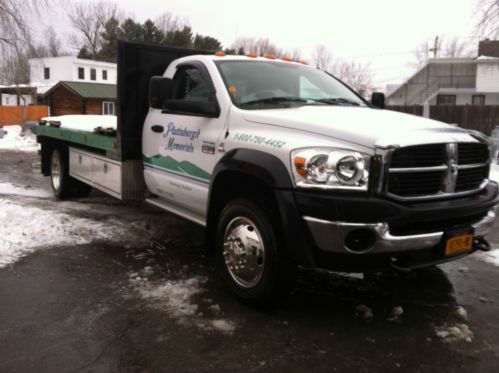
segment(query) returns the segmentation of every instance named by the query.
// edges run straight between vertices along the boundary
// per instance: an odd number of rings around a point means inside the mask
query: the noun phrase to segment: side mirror
[[[199,101],[193,101],[174,99],[166,100],[163,105],[163,110],[170,111],[185,114],[189,114],[193,115],[209,117],[218,117],[220,114],[220,109],[216,101],[203,102]]]
[[[172,91],[173,83],[171,79],[160,76],[154,76],[150,78],[149,87],[149,107],[157,109],[162,109],[164,101],[171,97]]]
[[[385,96],[383,93],[379,92],[373,92],[372,94],[371,103],[373,106],[378,108],[383,109],[385,108]]]

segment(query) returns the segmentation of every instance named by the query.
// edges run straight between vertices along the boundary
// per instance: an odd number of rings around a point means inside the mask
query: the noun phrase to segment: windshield
[[[217,65],[233,101],[236,106],[245,109],[265,109],[293,107],[303,105],[320,105],[367,106],[359,97],[337,80],[325,72],[312,68],[292,63],[280,63],[268,61],[216,61]]]

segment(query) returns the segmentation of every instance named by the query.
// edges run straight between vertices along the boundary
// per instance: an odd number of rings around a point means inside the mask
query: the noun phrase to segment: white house
[[[482,41],[479,48],[479,57],[471,58],[444,58],[430,59],[427,64],[402,84],[387,95],[387,105],[422,105],[426,104],[435,105],[499,105],[499,41]]]
[[[92,82],[108,84],[116,84],[117,78],[117,65],[113,63],[82,59],[72,56],[64,56],[60,57],[38,58],[29,60],[30,70],[30,84],[55,84],[61,81],[69,81]]]

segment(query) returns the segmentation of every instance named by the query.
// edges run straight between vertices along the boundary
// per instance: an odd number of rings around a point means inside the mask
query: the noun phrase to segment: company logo
[[[176,127],[174,123],[170,122],[167,126],[167,130],[163,135],[164,139],[168,138],[165,148],[166,151],[180,151],[185,152],[194,153],[195,150],[194,141],[199,138],[200,134],[200,129],[195,130],[191,130],[186,127]],[[185,138],[188,140],[179,141],[176,139],[180,137],[181,138]]]

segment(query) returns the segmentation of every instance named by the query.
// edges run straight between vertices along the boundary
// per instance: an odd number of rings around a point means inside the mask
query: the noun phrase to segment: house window
[[[82,79],[83,80],[85,79],[85,75],[84,68],[80,67],[78,69],[78,79]]]
[[[485,95],[473,95],[472,98],[472,105],[485,105]]]
[[[46,67],[44,69],[44,79],[46,80],[50,79],[50,68]]]
[[[102,70],[102,80],[107,80],[107,70]]]
[[[456,95],[438,95],[437,98],[437,105],[456,105]]]
[[[114,115],[115,111],[115,103],[113,102],[103,102],[102,105],[102,114],[105,115]]]
[[[94,81],[96,80],[96,69],[90,69],[90,79]]]

